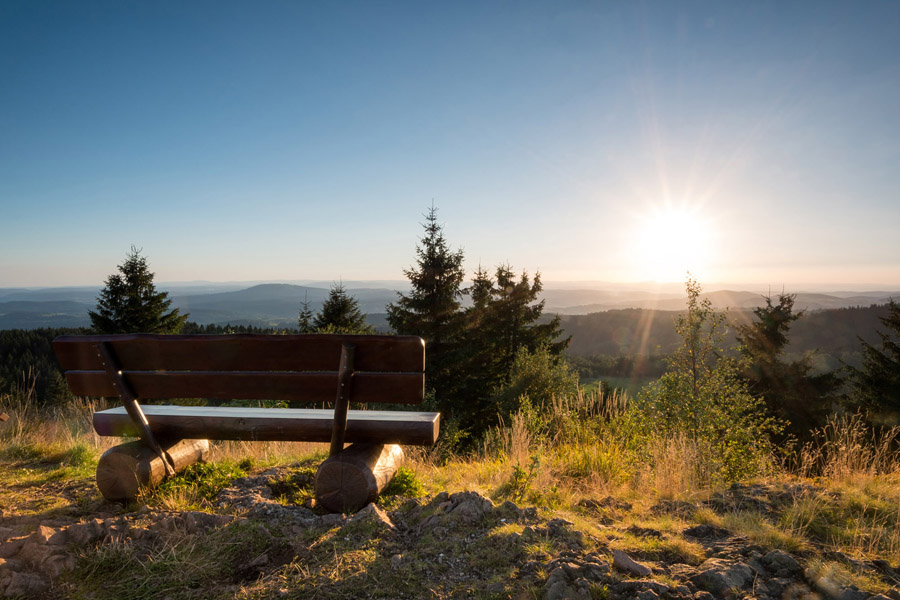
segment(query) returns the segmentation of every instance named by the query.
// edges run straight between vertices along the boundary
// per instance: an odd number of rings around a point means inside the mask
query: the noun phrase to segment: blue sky
[[[159,280],[399,279],[412,263],[423,214],[433,199],[450,245],[464,248],[468,269],[506,262],[550,280],[636,281],[682,279],[688,268],[702,281],[767,283],[798,290],[813,283],[863,287],[900,284],[900,2],[833,3],[565,2],[52,2],[3,0],[0,17],[0,286],[101,284],[134,244],[142,248]]]

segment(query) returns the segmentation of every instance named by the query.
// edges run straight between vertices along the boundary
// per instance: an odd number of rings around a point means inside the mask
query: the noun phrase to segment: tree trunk
[[[165,479],[166,471],[161,458],[141,442],[137,441],[118,445],[106,451],[98,461],[97,472],[97,484],[101,493],[107,500],[116,501],[130,500],[136,497],[141,487],[154,487]],[[160,440],[160,445],[170,458],[177,473],[195,462],[206,460],[209,450],[209,441],[205,439],[172,440]]]
[[[393,443],[386,445],[357,443],[350,446],[324,461],[317,471],[315,487],[317,503],[332,512],[353,512],[375,500],[392,479],[403,457],[402,447]]]

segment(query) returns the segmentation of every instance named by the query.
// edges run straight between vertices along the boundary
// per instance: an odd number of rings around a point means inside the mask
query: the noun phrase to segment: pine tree
[[[314,318],[314,315],[310,307],[307,294],[303,303],[302,303],[300,312],[298,318],[298,325],[300,333],[314,333],[314,328],[312,322]]]
[[[863,348],[863,360],[860,368],[850,368],[850,378],[855,395],[854,399],[859,406],[881,413],[890,413],[879,417],[888,417],[891,422],[896,423],[900,414],[900,304],[891,299],[888,306],[888,316],[879,319],[888,331],[878,331],[881,342],[881,349],[861,340]]]
[[[466,375],[460,382],[460,402],[466,402],[461,420],[463,425],[475,434],[496,423],[498,412],[501,408],[498,404],[505,396],[504,389],[509,386],[517,358],[522,353],[544,353],[557,362],[571,338],[562,339],[559,315],[542,324],[544,301],[536,301],[542,289],[539,272],[531,281],[526,271],[517,279],[510,266],[501,264],[496,270],[494,278],[479,265],[469,292],[474,304],[465,312],[466,326],[461,355],[462,372]],[[544,399],[532,399],[538,402]]]
[[[374,328],[366,323],[366,315],[362,313],[356,299],[348,295],[343,285],[339,283],[333,285],[320,311],[313,320],[313,328],[320,333],[367,334],[374,332]]]
[[[751,393],[765,400],[769,413],[786,423],[785,432],[800,438],[808,437],[813,429],[825,423],[835,391],[840,382],[838,377],[832,373],[813,375],[809,358],[793,361],[784,361],[783,356],[791,324],[803,316],[804,311],[794,312],[793,308],[796,295],[791,294],[779,294],[777,305],[773,305],[772,298],[765,296],[766,306],[754,309],[756,322],[737,326],[737,338],[740,344],[740,351],[746,360],[743,372]]]
[[[453,389],[459,376],[453,369],[454,357],[462,327],[460,302],[462,294],[461,286],[465,273],[463,267],[464,256],[462,250],[452,251],[443,235],[443,228],[437,221],[437,209],[432,205],[423,224],[425,233],[416,249],[417,265],[404,272],[411,284],[411,291],[406,295],[398,293],[398,301],[387,306],[387,321],[397,334],[422,336],[426,341],[426,381],[437,397],[440,405],[444,407],[448,398],[454,394]]]
[[[167,292],[157,292],[153,282],[154,274],[150,272],[146,257],[141,256],[140,250],[132,246],[125,262],[118,266],[119,273],[108,277],[99,297],[96,312],[88,311],[94,331],[105,334],[126,333],[178,333],[188,318],[187,314],[181,316],[177,308],[167,312],[172,302]]]

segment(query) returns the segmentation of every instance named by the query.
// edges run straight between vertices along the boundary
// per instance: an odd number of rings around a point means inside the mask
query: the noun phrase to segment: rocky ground
[[[0,596],[16,598],[216,598],[253,597],[302,598],[573,598],[707,600],[714,598],[900,600],[900,565],[855,559],[837,552],[807,547],[790,552],[753,541],[726,528],[694,519],[699,510],[714,515],[747,508],[757,514],[777,513],[783,500],[802,491],[787,485],[735,486],[701,503],[661,502],[649,508],[650,522],[666,525],[642,527],[625,518],[633,506],[611,497],[583,500],[574,512],[561,513],[492,500],[475,492],[443,493],[421,498],[387,498],[352,515],[321,514],[307,506],[285,503],[285,485],[305,485],[288,466],[237,479],[219,493],[209,510],[172,511],[140,505],[126,507],[105,503],[35,513],[25,518],[12,509],[0,513]],[[631,540],[630,552],[616,547],[619,540]],[[870,582],[869,589],[860,589],[859,581]],[[840,573],[855,573],[850,580]]]

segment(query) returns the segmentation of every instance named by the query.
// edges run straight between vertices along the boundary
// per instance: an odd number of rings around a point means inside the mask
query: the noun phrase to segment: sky
[[[683,281],[688,270],[701,282],[763,283],[797,291],[816,284],[845,289],[900,287],[900,2],[373,2],[83,1],[1,0],[0,5],[0,287],[102,285],[134,244],[147,257],[158,281],[244,281],[402,279],[414,261],[424,215],[433,202],[450,247],[464,249],[467,271],[506,264],[553,281]]]

